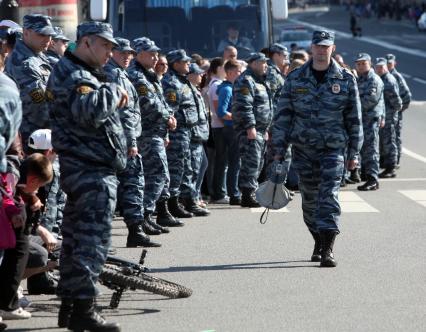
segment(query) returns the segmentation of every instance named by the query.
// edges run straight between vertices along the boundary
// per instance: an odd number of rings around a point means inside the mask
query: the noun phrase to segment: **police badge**
[[[340,85],[336,83],[337,84],[333,84],[332,87],[332,91],[334,94],[338,94],[340,91]]]

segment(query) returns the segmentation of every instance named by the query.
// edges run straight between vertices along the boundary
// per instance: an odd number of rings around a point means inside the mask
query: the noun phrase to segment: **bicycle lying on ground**
[[[109,308],[114,309],[118,307],[123,293],[128,290],[144,290],[156,294],[172,298],[185,298],[192,295],[192,290],[184,286],[144,273],[150,270],[144,266],[144,261],[148,250],[143,249],[142,253],[138,264],[131,261],[114,256],[108,255],[107,259],[99,278],[99,282],[110,289],[114,291],[111,297]]]

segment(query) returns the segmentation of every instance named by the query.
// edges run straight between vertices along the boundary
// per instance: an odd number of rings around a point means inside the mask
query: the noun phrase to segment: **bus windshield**
[[[266,35],[261,20],[266,10],[260,5],[267,2],[261,0],[249,1],[233,0],[229,1],[219,0],[122,0],[117,2],[117,8],[110,8],[110,12],[119,13],[117,21],[113,25],[116,34],[124,36],[129,39],[145,36],[151,38],[164,52],[176,48],[183,48],[192,53],[196,52],[204,56],[216,56],[222,53],[224,46],[235,43],[242,58],[249,53],[262,47],[267,43]]]

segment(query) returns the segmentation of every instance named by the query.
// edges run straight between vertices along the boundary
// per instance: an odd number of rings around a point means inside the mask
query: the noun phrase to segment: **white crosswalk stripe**
[[[284,213],[291,212],[286,208],[288,207],[284,207],[284,208],[277,210],[270,210],[271,213]],[[263,213],[265,209],[264,207],[259,207],[261,208],[250,208],[251,212],[254,213]]]
[[[414,201],[423,206],[426,207],[426,190],[400,190],[399,192],[403,195]]]

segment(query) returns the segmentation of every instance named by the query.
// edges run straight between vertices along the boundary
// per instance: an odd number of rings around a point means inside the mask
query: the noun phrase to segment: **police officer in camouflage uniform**
[[[61,174],[61,186],[67,195],[67,199],[62,226],[63,241],[60,260],[60,280],[58,286],[58,295],[62,301],[59,313],[58,325],[73,330],[108,331],[120,331],[120,327],[114,323],[108,323],[96,313],[94,300],[98,293],[96,282],[106,259],[111,240],[111,225],[116,203],[117,185],[118,183],[116,173],[125,170],[128,150],[119,112],[127,106],[128,96],[127,92],[117,84],[107,82],[107,76],[100,70],[110,58],[113,46],[117,46],[110,24],[92,21],[80,24],[77,28],[77,46],[74,52],[66,52],[64,56],[55,66],[49,80],[47,90],[52,127],[52,144],[59,155]]]
[[[54,27],[55,34],[52,38],[47,51],[46,50],[46,55],[51,66],[53,67],[60,59],[64,54],[70,40],[64,35],[63,30],[59,27]]]
[[[385,58],[377,58],[375,66],[376,73],[380,76],[384,84],[384,91],[385,113],[384,125],[380,130],[380,140],[381,154],[383,158],[383,165],[385,170],[379,174],[379,178],[391,178],[396,177],[396,171],[395,171],[398,160],[398,152],[396,136],[396,130],[395,128],[398,122],[398,112],[400,112],[403,104],[399,94],[399,89],[397,80],[389,71],[387,67],[387,62]]]
[[[146,247],[159,247],[161,244],[151,241],[148,235],[156,235],[161,234],[161,231],[155,228],[146,220],[144,220],[143,200],[144,192],[144,179],[142,157],[139,153],[137,145],[137,140],[141,134],[141,116],[137,93],[129,78],[127,70],[135,52],[131,47],[129,40],[121,38],[116,38],[117,45],[113,50],[113,56],[105,66],[104,70],[110,81],[116,83],[128,93],[129,97],[128,103],[125,108],[118,110],[126,138],[128,153],[126,169],[118,175],[119,184],[118,189],[118,204],[125,222],[129,231],[126,246],[131,247],[143,246]]]
[[[189,218],[194,214],[186,210],[178,203],[181,185],[191,187],[191,182],[188,177],[184,177],[184,172],[192,173],[190,150],[191,130],[199,121],[197,109],[190,83],[186,77],[189,71],[189,65],[191,58],[187,56],[184,50],[180,49],[172,51],[167,54],[167,60],[169,64],[169,70],[163,78],[162,82],[165,96],[167,102],[172,109],[177,122],[177,126],[176,130],[170,133],[170,143],[167,148],[167,154],[170,176],[170,184],[169,189],[170,193],[169,208],[172,215],[178,218]]]
[[[18,40],[12,53],[6,65],[6,71],[17,83],[19,89],[22,102],[23,116],[22,124],[20,130],[22,137],[24,150],[27,146],[27,139],[32,132],[38,129],[45,129],[49,127],[48,101],[46,97],[46,84],[52,69],[47,58],[43,52],[47,50],[49,44],[52,36],[56,34],[51,24],[50,17],[38,14],[30,14],[23,17],[23,40]]]
[[[207,109],[200,91],[198,89],[201,82],[204,71],[195,63],[191,63],[189,67],[189,71],[187,76],[194,99],[198,115],[198,121],[196,125],[191,128],[190,154],[191,164],[191,168],[185,168],[181,189],[181,197],[184,203],[185,209],[197,216],[206,216],[210,214],[210,211],[198,205],[199,197],[200,193],[198,192],[196,184],[199,179],[203,156],[203,143],[207,142],[209,134],[208,114]]]
[[[395,127],[396,135],[396,142],[398,150],[397,164],[397,168],[399,168],[401,154],[402,144],[401,131],[402,133],[403,112],[408,108],[411,101],[412,95],[410,90],[403,76],[397,71],[396,66],[396,56],[392,54],[387,54],[386,57],[387,61],[387,65],[390,73],[395,77],[398,83],[400,97],[402,101],[402,108],[400,112],[398,112],[398,121]]]
[[[239,144],[239,152],[241,160],[241,165],[239,177],[239,187],[242,193],[241,202],[241,207],[258,207],[259,205],[254,197],[254,192],[258,186],[257,180],[262,169],[267,139],[268,139],[268,129],[271,123],[273,111],[273,102],[266,79],[267,65],[267,59],[263,53],[252,53],[246,61],[248,62],[248,67],[234,83],[233,92],[233,104],[232,113],[234,128],[236,130]]]
[[[137,91],[138,95],[138,102],[140,107],[142,118],[142,134],[138,141],[139,149],[143,157],[143,163],[145,171],[145,182],[144,205],[145,212],[144,219],[157,229],[164,233],[169,233],[168,227],[182,226],[184,224],[175,219],[168,211],[168,202],[169,196],[168,185],[170,181],[166,151],[165,147],[168,143],[168,130],[174,130],[176,127],[176,120],[171,109],[165,100],[161,83],[154,71],[155,66],[158,60],[158,51],[160,50],[153,41],[146,37],[138,38],[133,41],[133,46],[137,54],[135,60],[128,69],[129,77]],[[157,207],[157,223],[155,223],[151,217]]]
[[[374,71],[371,64],[371,57],[365,53],[359,53],[355,61],[355,65],[358,76],[357,80],[362,110],[362,120],[363,124],[364,140],[361,152],[361,169],[362,177],[367,180],[363,185],[358,186],[358,190],[364,191],[375,190],[379,189],[378,177],[379,171],[379,161],[380,157],[379,148],[379,127],[384,114],[385,109],[383,92],[384,88],[382,80]]]
[[[282,160],[289,144],[293,144],[293,164],[299,175],[299,187],[302,197],[302,205],[304,220],[315,241],[315,246],[311,261],[321,261],[322,267],[333,267],[337,265],[332,252],[335,238],[339,231],[338,225],[340,210],[338,195],[344,170],[344,157],[346,146],[349,152],[348,170],[356,168],[356,157],[361,149],[363,137],[361,117],[361,106],[355,77],[347,70],[339,66],[331,56],[335,49],[333,32],[325,31],[314,31],[312,41],[312,60],[287,75],[275,118],[272,133],[273,147],[276,160]]]

